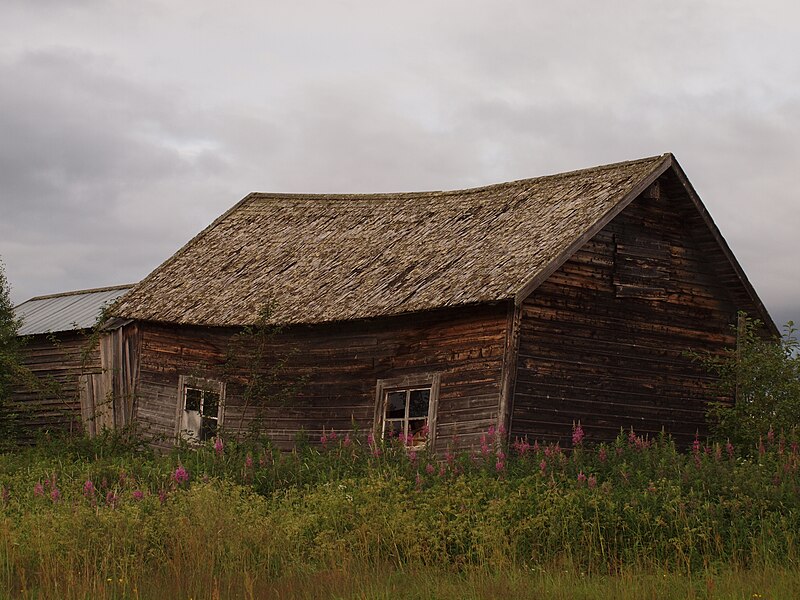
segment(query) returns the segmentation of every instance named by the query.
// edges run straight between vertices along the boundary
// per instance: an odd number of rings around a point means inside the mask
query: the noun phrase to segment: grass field
[[[800,529],[800,455],[796,441],[769,434],[758,448],[744,449],[698,443],[683,454],[667,439],[646,440],[629,431],[610,445],[584,446],[579,430],[570,450],[518,441],[505,448],[492,430],[474,452],[435,458],[410,452],[398,440],[378,444],[373,439],[327,434],[324,445],[302,446],[293,454],[279,454],[262,441],[179,450],[167,456],[152,455],[141,443],[123,443],[121,438],[61,441],[0,456],[0,597],[44,598],[799,598],[800,590],[796,538]]]

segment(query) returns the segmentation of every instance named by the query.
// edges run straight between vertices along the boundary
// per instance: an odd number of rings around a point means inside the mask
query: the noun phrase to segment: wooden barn
[[[322,430],[400,431],[439,450],[455,439],[463,446],[474,445],[490,426],[503,425],[510,435],[552,440],[569,438],[573,421],[581,420],[589,439],[613,438],[622,426],[653,435],[664,428],[684,444],[703,429],[707,401],[715,398],[712,378],[685,353],[734,346],[737,310],[757,316],[776,332],[769,315],[673,155],[665,155],[543,177],[457,191],[362,195],[250,194],[206,228],[123,297],[114,308],[108,334],[115,376],[115,424],[134,420],[169,443],[180,435],[206,440],[222,428],[231,434],[255,424],[284,448],[304,433],[315,440]]]
[[[128,285],[76,291],[35,297],[15,307],[15,316],[23,322],[18,332],[22,339],[22,363],[32,375],[14,389],[13,399],[21,441],[30,441],[37,432],[50,431],[77,431],[84,424],[88,432],[93,433],[96,427],[95,410],[92,390],[100,388],[101,364],[98,345],[92,342],[90,333],[104,309],[132,287]]]

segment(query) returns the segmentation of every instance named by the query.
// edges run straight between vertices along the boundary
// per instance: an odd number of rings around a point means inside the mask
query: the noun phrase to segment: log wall
[[[22,364],[32,372],[33,379],[17,386],[14,390],[12,399],[17,416],[17,423],[20,439],[23,443],[32,441],[38,432],[59,430],[64,431],[79,431],[81,427],[81,406],[79,390],[79,379],[88,374],[100,372],[99,352],[95,349],[83,354],[88,338],[81,332],[64,332],[56,334],[26,336],[22,350]]]
[[[697,431],[704,434],[706,401],[716,398],[712,377],[685,353],[689,351],[719,351],[736,343],[731,325],[739,308],[748,309],[737,302],[726,260],[687,200],[662,192],[659,197],[640,196],[582,248],[523,302],[510,434],[554,441],[569,442],[572,422],[580,419],[589,439],[613,439],[622,427],[655,436],[664,427],[682,446],[690,443]]]
[[[445,448],[455,435],[461,447],[477,444],[480,436],[497,419],[504,350],[508,331],[507,305],[501,304],[429,312],[412,315],[344,323],[293,327],[270,337],[267,350],[258,360],[268,364],[285,363],[277,372],[246,363],[258,354],[254,338],[235,338],[233,330],[139,323],[140,338],[139,377],[136,404],[137,423],[169,445],[175,438],[179,377],[183,375],[222,380],[226,385],[223,427],[227,430],[247,429],[253,420],[258,418],[275,444],[289,449],[302,430],[315,441],[323,428],[345,432],[357,428],[364,432],[372,428],[377,380],[434,372],[441,373],[436,436],[438,448]],[[286,397],[265,408],[252,401],[245,407],[247,373],[277,374],[279,381],[293,387]]]

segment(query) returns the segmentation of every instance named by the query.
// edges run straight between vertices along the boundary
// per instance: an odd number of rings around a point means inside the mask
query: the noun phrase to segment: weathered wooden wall
[[[166,444],[174,441],[179,375],[217,378],[226,382],[224,429],[247,428],[254,417],[261,419],[273,441],[285,449],[293,444],[301,429],[316,440],[322,428],[349,431],[355,426],[363,432],[371,430],[377,380],[438,371],[442,373],[437,422],[437,447],[445,448],[456,435],[461,445],[477,444],[480,436],[497,419],[502,363],[508,324],[506,304],[426,312],[413,315],[343,323],[291,327],[271,338],[268,363],[285,358],[285,366],[279,373],[281,381],[298,384],[296,398],[266,409],[244,406],[244,375],[256,366],[247,364],[247,350],[238,342],[231,346],[232,330],[139,323],[141,338],[136,411],[137,422],[152,434],[162,436]],[[237,358],[228,357],[230,347]]]
[[[79,431],[81,427],[81,406],[79,394],[79,378],[84,374],[100,372],[99,354],[96,349],[83,355],[88,339],[82,332],[64,332],[57,334],[27,336],[22,352],[22,364],[29,369],[34,377],[31,381],[19,385],[14,391],[13,396],[21,441],[31,442],[37,433],[49,430]]]
[[[614,438],[622,427],[655,436],[663,427],[682,444],[689,444],[696,431],[705,432],[706,401],[716,398],[709,373],[687,356],[686,351],[719,351],[736,343],[731,327],[738,309],[755,310],[744,301],[729,265],[689,201],[678,193],[678,187],[664,180],[659,198],[639,197],[537,289],[522,305],[520,339],[511,423],[511,435],[568,442],[573,421],[580,420],[590,440]]]

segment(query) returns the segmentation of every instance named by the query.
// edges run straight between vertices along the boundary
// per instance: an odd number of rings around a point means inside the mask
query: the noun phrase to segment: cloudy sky
[[[800,184],[800,4],[788,0],[558,1],[331,0],[312,2],[177,0],[2,0],[0,7],[0,252],[16,303],[37,294],[131,282],[143,277],[207,224],[248,192],[368,192],[463,188],[663,153],[675,153],[776,321],[800,320]]]

